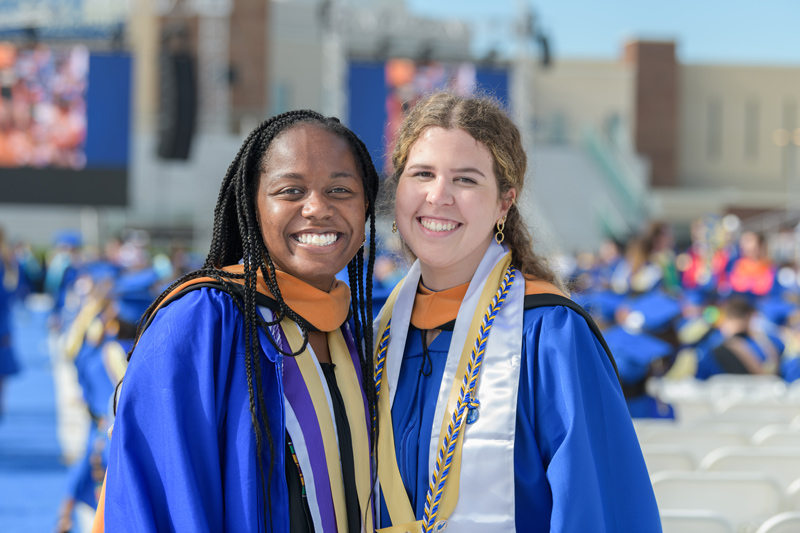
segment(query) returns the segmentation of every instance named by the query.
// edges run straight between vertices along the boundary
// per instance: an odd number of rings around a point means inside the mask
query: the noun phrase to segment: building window
[[[291,110],[291,87],[289,82],[285,81],[275,81],[272,85],[272,102],[272,116]]]
[[[744,156],[746,160],[755,160],[758,158],[759,146],[759,103],[754,99],[750,99],[745,103],[744,116]]]
[[[797,103],[792,99],[788,99],[784,102],[783,109],[783,114],[782,121],[783,127],[791,132],[798,126],[797,121]]]
[[[719,159],[722,154],[722,102],[718,98],[714,98],[708,101],[707,118],[707,130],[706,151],[708,159]]]

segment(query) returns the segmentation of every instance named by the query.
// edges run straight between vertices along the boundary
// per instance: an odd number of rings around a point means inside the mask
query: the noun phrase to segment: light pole
[[[346,66],[345,50],[340,28],[340,9],[337,0],[323,0],[319,13],[322,36],[322,97],[321,102],[323,115],[344,118],[347,113],[346,104],[347,100],[345,94]]]
[[[786,195],[785,207],[788,221],[792,214],[800,210],[800,188],[798,188],[800,177],[798,174],[797,148],[800,147],[800,128],[791,129],[789,128],[780,128],[773,131],[772,139],[775,145],[781,148],[781,157],[785,183]]]

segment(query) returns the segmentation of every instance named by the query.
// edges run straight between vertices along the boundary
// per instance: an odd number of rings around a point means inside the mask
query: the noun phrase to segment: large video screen
[[[44,44],[23,47],[7,42],[0,42],[0,203],[66,204],[71,205],[126,205],[129,148],[131,63],[129,55],[124,53],[93,53],[84,46],[52,46]]]
[[[481,93],[495,97],[505,105],[509,105],[508,69],[480,66],[473,63],[417,62],[411,59],[393,58],[384,62],[358,61],[351,62],[349,66],[349,109],[348,124],[364,141],[372,156],[377,169],[385,174],[390,171],[390,156],[397,130],[405,114],[421,96],[438,89],[448,89],[463,94]]]

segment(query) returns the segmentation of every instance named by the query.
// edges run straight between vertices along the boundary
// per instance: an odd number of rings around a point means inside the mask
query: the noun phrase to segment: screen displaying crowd
[[[59,48],[40,44],[30,48],[22,47],[9,43],[0,43],[0,167],[64,168],[79,170],[86,166],[85,144],[87,133],[86,97],[89,62],[89,51],[84,45]]]

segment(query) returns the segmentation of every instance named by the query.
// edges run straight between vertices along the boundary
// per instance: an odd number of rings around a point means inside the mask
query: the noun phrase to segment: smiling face
[[[441,290],[465,283],[471,279],[494,235],[496,222],[507,212],[515,193],[512,188],[502,200],[499,195],[492,156],[488,149],[460,128],[446,129],[437,126],[426,129],[411,147],[405,167],[399,178],[396,196],[395,211],[397,227],[407,245],[420,260],[423,283],[432,290]]]
[[[257,210],[262,235],[275,267],[304,281],[321,290],[329,292],[336,274],[341,271],[358,251],[364,240],[366,211],[364,190],[354,157],[347,142],[338,136],[312,124],[300,124],[282,133],[272,141],[266,154],[257,193]]]

